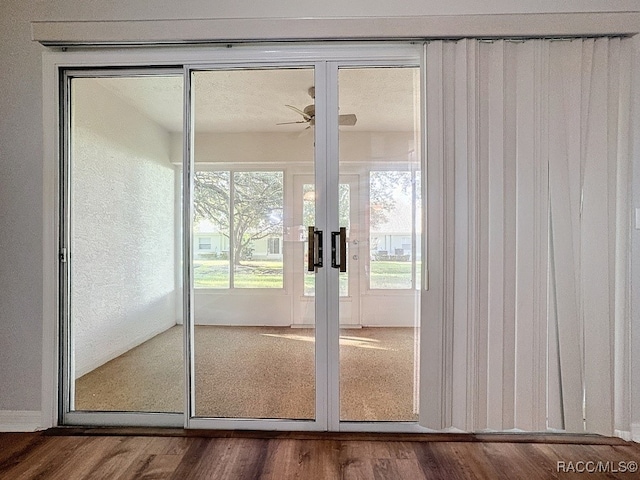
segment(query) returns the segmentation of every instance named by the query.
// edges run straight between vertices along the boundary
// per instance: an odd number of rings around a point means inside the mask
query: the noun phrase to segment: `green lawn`
[[[391,261],[370,261],[370,289],[411,289],[411,262]]]
[[[235,270],[235,288],[283,288],[283,265],[281,261],[243,261]],[[370,289],[411,289],[411,262],[385,261],[370,261]],[[194,273],[195,287],[204,288],[229,288],[229,260],[219,260],[199,259],[194,261]],[[304,274],[305,294],[312,295],[314,290],[314,274]],[[340,274],[340,295],[347,295],[347,274]]]
[[[283,288],[283,265],[282,261],[244,261],[235,268],[234,285],[237,288]],[[195,287],[206,288],[229,288],[229,260],[211,260],[199,259],[194,261],[194,277]]]
[[[315,275],[309,272],[305,272],[304,281],[304,289],[305,295],[311,296],[315,294]],[[339,296],[349,296],[348,287],[348,273],[339,273]]]

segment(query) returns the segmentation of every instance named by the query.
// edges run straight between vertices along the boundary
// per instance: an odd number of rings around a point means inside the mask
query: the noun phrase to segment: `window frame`
[[[229,181],[231,185],[231,192],[229,204],[229,215],[231,220],[233,219],[234,205],[234,190],[233,186],[235,173],[280,173],[282,176],[282,210],[283,214],[282,233],[281,239],[284,239],[286,229],[285,220],[287,217],[289,208],[286,204],[287,196],[287,170],[284,166],[281,168],[267,167],[261,166],[259,162],[240,165],[229,162],[212,163],[210,162],[199,162],[195,164],[198,168],[194,172],[194,180],[195,174],[199,171],[224,172],[229,172]],[[281,249],[282,263],[282,286],[278,287],[241,287],[235,286],[235,275],[231,252],[234,247],[234,242],[230,233],[227,238],[229,245],[229,266],[228,287],[214,287],[198,286],[194,278],[194,291],[207,293],[234,292],[260,291],[262,290],[271,292],[278,291],[286,293],[290,282],[286,277],[286,268],[287,268],[284,251],[284,241],[282,241]],[[268,240],[270,236],[264,238]]]

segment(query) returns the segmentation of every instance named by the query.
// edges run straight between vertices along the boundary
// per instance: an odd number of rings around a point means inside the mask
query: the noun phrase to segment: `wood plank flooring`
[[[568,479],[583,478],[640,479],[640,473],[627,471],[640,460],[640,445],[611,438],[594,436],[478,435],[303,434],[268,432],[171,432],[173,436],[152,431],[124,434],[123,430],[90,431],[85,429],[34,433],[0,433],[0,479],[49,479],[56,480],[89,479],[130,480],[147,479],[323,479],[411,479]],[[601,472],[589,473],[590,469],[597,468],[601,461]]]

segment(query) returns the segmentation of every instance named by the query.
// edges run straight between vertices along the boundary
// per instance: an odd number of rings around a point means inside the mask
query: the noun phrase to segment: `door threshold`
[[[252,430],[225,430],[165,428],[133,427],[70,427],[60,426],[42,431],[44,436],[131,436],[178,437],[236,438],[279,439],[355,441],[390,441],[413,442],[443,442],[462,443],[471,442],[494,443],[527,443],[605,445],[628,445],[629,442],[617,437],[609,437],[596,434],[582,434],[537,432],[523,433],[500,432],[480,433],[452,433],[430,432],[418,433],[354,432],[296,432]]]

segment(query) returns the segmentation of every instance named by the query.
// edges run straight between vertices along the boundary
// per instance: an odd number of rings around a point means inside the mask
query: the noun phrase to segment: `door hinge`
[[[59,255],[59,259],[61,263],[66,263],[67,261],[67,248],[61,248]]]

